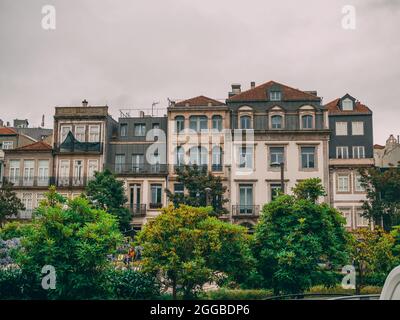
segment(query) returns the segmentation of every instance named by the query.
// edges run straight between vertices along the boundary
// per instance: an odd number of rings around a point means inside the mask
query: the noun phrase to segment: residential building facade
[[[372,111],[366,106],[348,94],[340,98],[336,99],[326,105],[329,113],[329,123],[331,131],[330,138],[329,156],[330,180],[330,203],[341,212],[346,219],[346,227],[350,229],[361,227],[369,227],[369,220],[362,216],[362,203],[366,198],[366,194],[360,182],[360,177],[359,170],[374,166],[373,147],[373,134]]]
[[[142,225],[156,216],[161,208],[167,205],[167,199],[165,191],[167,183],[168,168],[166,162],[166,145],[167,117],[154,117],[140,112],[140,116],[123,116],[118,119],[118,128],[113,134],[108,146],[107,161],[106,167],[116,174],[119,180],[123,181],[128,201],[127,205],[133,216],[132,224],[134,229],[140,229]]]
[[[242,92],[239,85],[232,85],[232,89],[226,102],[230,112],[232,129],[236,130],[240,129],[251,136],[247,142],[233,132],[233,159],[230,177],[230,192],[232,221],[249,226],[254,225],[264,204],[269,202],[283,189],[284,193],[290,194],[292,189],[299,181],[309,178],[320,178],[327,191],[329,183],[328,168],[328,144],[329,136],[327,112],[316,92],[301,91],[273,81],[269,81],[258,86],[251,82],[251,89]]]

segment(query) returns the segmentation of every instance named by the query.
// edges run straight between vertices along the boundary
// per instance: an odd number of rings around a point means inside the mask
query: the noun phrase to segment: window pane
[[[313,126],[312,122],[313,118],[311,115],[305,115],[303,116],[302,117],[302,128],[305,129],[311,129]]]
[[[270,147],[270,164],[279,164],[285,161],[283,157],[284,153],[284,148],[282,147]]]
[[[278,129],[282,128],[282,116],[278,115],[275,115],[271,117],[271,124],[273,129]]]
[[[240,128],[243,129],[251,129],[251,118],[248,116],[243,116],[241,117],[240,118]]]
[[[347,135],[347,122],[336,122],[335,127],[336,125],[336,135],[339,136],[343,135]]]

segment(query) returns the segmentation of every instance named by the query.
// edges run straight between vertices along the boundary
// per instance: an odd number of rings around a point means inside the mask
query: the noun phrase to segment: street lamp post
[[[206,196],[206,206],[209,206],[210,204],[209,193],[210,195],[211,189],[212,188],[207,187],[205,188]]]

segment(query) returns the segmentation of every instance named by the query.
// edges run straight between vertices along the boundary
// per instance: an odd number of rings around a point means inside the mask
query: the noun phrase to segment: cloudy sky
[[[46,126],[51,126],[53,107],[57,105],[78,105],[85,98],[92,104],[108,104],[113,116],[118,117],[120,108],[149,108],[154,101],[160,102],[160,106],[167,107],[167,98],[180,99],[202,94],[218,99],[225,99],[232,83],[241,83],[243,89],[248,89],[251,80],[260,83],[273,80],[304,90],[316,90],[326,103],[348,92],[374,110],[375,143],[384,143],[389,134],[400,134],[399,125],[400,114],[398,96],[400,89],[400,0],[304,0],[300,1],[238,0],[67,0],[60,1],[18,0],[0,0],[0,118],[7,121],[17,118],[29,118],[32,125],[40,125],[41,114],[46,114]],[[43,15],[41,11],[44,5],[53,5],[56,10],[56,30],[44,30],[41,23]],[[342,26],[342,7],[351,4],[356,8],[356,30],[345,30]]]

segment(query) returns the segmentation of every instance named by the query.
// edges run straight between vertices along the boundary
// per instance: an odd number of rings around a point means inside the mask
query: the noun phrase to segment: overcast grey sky
[[[400,0],[304,0],[300,1],[236,0],[80,0],[48,1],[30,0],[0,0],[0,118],[10,122],[15,118],[29,118],[32,125],[40,125],[41,114],[46,114],[46,126],[52,126],[53,107],[57,105],[78,105],[85,98],[92,104],[108,104],[114,117],[118,117],[118,109],[132,107],[150,108],[152,101],[160,101],[162,106],[167,106],[167,98],[180,99],[202,94],[218,99],[225,99],[232,83],[241,83],[243,89],[248,89],[251,80],[257,84],[272,80],[305,90],[317,90],[326,103],[348,92],[374,110],[374,143],[384,143],[389,134],[399,134],[400,48]],[[42,6],[47,4],[56,6],[56,30],[46,31],[41,27]],[[346,30],[341,27],[343,5],[354,5],[356,9],[356,30]]]

